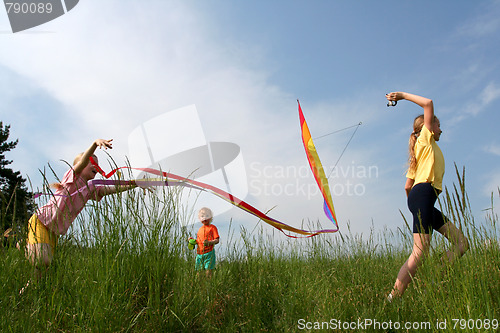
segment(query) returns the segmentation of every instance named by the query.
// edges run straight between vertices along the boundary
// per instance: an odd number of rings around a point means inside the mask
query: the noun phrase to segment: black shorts
[[[419,183],[412,188],[408,196],[408,207],[413,215],[413,233],[427,234],[431,234],[433,230],[437,230],[441,227],[450,220],[440,212],[438,209],[434,207],[438,194],[437,190],[429,183]]]

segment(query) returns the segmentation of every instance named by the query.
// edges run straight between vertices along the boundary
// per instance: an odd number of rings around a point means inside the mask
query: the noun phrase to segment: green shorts
[[[196,257],[195,266],[195,270],[211,270],[215,269],[216,261],[215,250],[213,250],[209,252],[204,254],[198,254]]]

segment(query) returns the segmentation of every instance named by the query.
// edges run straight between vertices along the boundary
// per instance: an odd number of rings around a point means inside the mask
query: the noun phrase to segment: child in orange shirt
[[[219,244],[219,234],[216,226],[212,224],[213,216],[212,211],[208,208],[204,207],[198,212],[198,217],[203,226],[201,226],[197,233],[197,237],[196,241],[197,245],[197,253],[195,265],[195,270],[199,271],[204,270],[206,271],[206,276],[211,277],[213,268],[215,270],[216,260],[214,245]]]

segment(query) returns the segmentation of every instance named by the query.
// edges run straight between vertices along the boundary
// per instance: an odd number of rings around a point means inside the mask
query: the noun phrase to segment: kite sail
[[[315,179],[319,187],[324,199],[324,204],[323,208],[326,215],[330,221],[335,224],[337,232],[338,230],[338,225],[334,209],[327,177],[326,176],[308,127],[300,105],[299,99],[297,100],[298,106],[300,123],[302,134],[302,139],[309,164]]]

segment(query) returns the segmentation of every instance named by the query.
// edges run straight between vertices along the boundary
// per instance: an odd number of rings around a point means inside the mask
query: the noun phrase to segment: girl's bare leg
[[[408,286],[411,281],[412,277],[415,276],[417,269],[423,261],[424,256],[427,255],[430,246],[431,236],[430,234],[413,234],[414,241],[412,253],[411,254],[405,263],[404,263],[399,272],[395,283],[392,291],[389,297],[400,296],[404,293]]]
[[[451,263],[456,259],[464,255],[469,248],[469,244],[467,239],[464,235],[462,231],[456,227],[453,223],[448,222],[437,230],[445,237],[446,237],[451,244],[452,247],[451,250],[446,252],[444,259]]]
[[[35,277],[38,281],[42,276],[43,272],[46,271],[51,262],[53,258],[53,252],[52,248],[49,244],[40,244],[26,244],[26,257],[33,266],[35,271],[34,272]],[[19,293],[22,294],[30,284],[32,281],[28,281],[26,285],[21,289]]]

